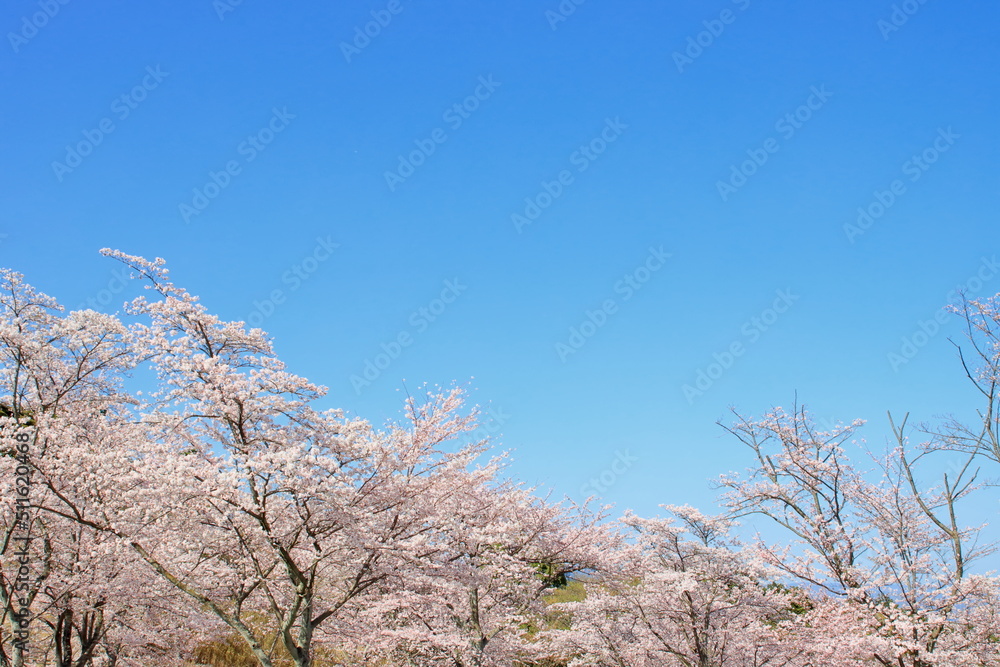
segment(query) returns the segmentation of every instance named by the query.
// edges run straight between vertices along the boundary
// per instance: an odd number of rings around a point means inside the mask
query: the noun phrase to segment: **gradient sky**
[[[988,2],[826,2],[822,3],[567,1],[279,3],[188,0],[158,3],[7,0],[0,13],[4,42],[0,47],[0,261],[71,308],[92,303],[111,312],[138,290],[117,283],[118,265],[96,252],[104,246],[167,260],[174,278],[223,318],[261,323],[292,370],[330,388],[326,402],[379,422],[398,414],[404,385],[461,383],[497,416],[498,446],[514,449],[513,475],[578,499],[591,477],[615,475],[603,498],[649,515],[661,503],[712,504],[711,477],[749,464],[745,451],[715,423],[733,406],[752,415],[799,398],[822,420],[869,419],[865,435],[876,448],[886,440],[886,410],[920,420],[951,412],[967,415],[975,404],[948,339],[961,333],[954,316],[895,368],[889,359],[965,285],[974,295],[1000,292],[997,242],[999,5]],[[368,386],[350,380],[398,339],[409,341]],[[612,311],[572,354],[560,349],[597,309]],[[861,207],[876,213],[893,199],[862,233],[849,233]],[[701,371],[718,375],[700,395],[684,394]],[[742,352],[725,370],[710,365],[734,344]],[[526,198],[548,205],[526,225]],[[412,174],[399,163],[419,148]]]

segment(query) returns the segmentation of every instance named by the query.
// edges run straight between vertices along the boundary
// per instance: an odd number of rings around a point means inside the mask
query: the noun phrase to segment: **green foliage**
[[[547,608],[539,620],[522,626],[528,637],[535,637],[542,629],[570,629],[572,622],[572,615],[568,612],[562,610]],[[584,582],[570,578],[564,587],[557,588],[544,596],[543,601],[547,607],[555,604],[569,602],[579,602],[584,600],[586,596],[586,590]]]
[[[538,573],[536,576],[543,581],[546,587],[559,589],[567,586],[568,581],[565,573],[561,571],[560,564],[545,562],[532,563]]]
[[[21,409],[16,416],[12,407],[8,404],[0,402],[0,418],[4,417],[9,418],[17,418],[23,426],[35,426],[34,412],[33,411]]]
[[[763,587],[765,591],[775,591],[789,596],[789,602],[788,611],[793,614],[801,616],[809,612],[814,608],[814,604],[805,591],[800,587],[790,587],[777,582],[772,582],[767,584]]]
[[[583,581],[576,579],[570,579],[565,585],[553,591],[545,596],[544,601],[548,604],[552,604],[570,602],[578,602],[583,601],[586,597],[586,587]]]
[[[0,418],[17,418],[23,426],[34,426],[35,422],[33,412],[26,410],[21,410],[16,416],[12,407],[6,403],[0,402]],[[0,449],[0,456],[13,457],[17,454],[16,449],[12,448]]]

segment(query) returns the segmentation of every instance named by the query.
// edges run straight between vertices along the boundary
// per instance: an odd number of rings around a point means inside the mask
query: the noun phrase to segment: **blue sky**
[[[112,312],[136,290],[118,286],[115,263],[96,253],[103,246],[167,260],[176,280],[224,318],[261,323],[292,370],[330,388],[328,403],[379,422],[398,413],[402,385],[463,383],[497,416],[498,445],[515,450],[514,475],[579,499],[591,477],[616,477],[601,495],[618,506],[652,514],[660,503],[712,504],[708,478],[748,464],[744,451],[714,423],[732,406],[751,414],[798,399],[824,420],[866,418],[870,443],[884,442],[887,409],[918,420],[973,410],[975,397],[964,382],[948,337],[961,334],[954,316],[928,337],[918,335],[960,285],[980,294],[1000,293],[996,226],[998,5],[843,1],[836,3],[543,1],[482,4],[443,2],[264,3],[251,0],[103,3],[10,0],[0,13],[0,124],[0,262],[71,307],[92,302]],[[912,359],[889,361],[917,333]],[[384,365],[362,384],[366,362]],[[860,207],[873,216],[852,232]]]

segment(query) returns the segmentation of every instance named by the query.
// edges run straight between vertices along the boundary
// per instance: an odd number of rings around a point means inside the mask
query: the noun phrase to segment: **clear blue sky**
[[[622,452],[634,459],[602,495],[619,506],[651,514],[659,503],[712,504],[707,479],[748,463],[743,450],[715,424],[731,404],[751,414],[798,398],[824,419],[869,418],[871,442],[883,442],[886,409],[925,419],[974,405],[946,337],[960,333],[954,317],[896,369],[887,359],[997,252],[999,6],[990,2],[910,4],[893,18],[893,2],[585,2],[578,6],[556,0],[475,4],[454,2],[265,3],[253,0],[100,3],[9,0],[0,13],[0,124],[0,261],[72,308],[91,300],[111,312],[136,291],[116,285],[116,264],[96,253],[103,246],[167,260],[175,278],[224,318],[261,321],[292,370],[331,388],[328,403],[379,421],[398,413],[402,384],[461,382],[502,417],[500,445],[515,449],[514,475],[575,497]],[[353,381],[389,342],[408,342],[368,386]],[[849,233],[861,206],[879,214],[879,197],[890,205],[860,233]],[[581,348],[571,348],[571,331],[606,306]],[[700,395],[684,394],[701,370],[717,375]],[[734,344],[741,352],[723,372],[710,365]],[[980,284],[979,294],[1000,292],[998,274]]]

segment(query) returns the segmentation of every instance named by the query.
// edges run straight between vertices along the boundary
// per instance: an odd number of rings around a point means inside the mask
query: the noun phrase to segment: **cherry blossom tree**
[[[740,416],[727,429],[750,450],[753,463],[744,474],[721,477],[726,515],[713,517],[686,506],[668,506],[670,519],[626,516],[609,527],[606,509],[555,502],[507,478],[506,455],[490,455],[490,441],[475,439],[478,414],[459,389],[423,389],[405,401],[402,419],[379,427],[339,410],[321,409],[326,389],[286,370],[263,331],[215,317],[192,295],[172,283],[163,263],[108,250],[149,292],[129,303],[122,318],[89,310],[69,313],[11,271],[0,271],[0,491],[6,504],[0,520],[0,667],[127,667],[153,664],[180,667],[213,645],[229,646],[262,667],[378,664],[462,667],[536,666],[849,667],[976,667],[1000,663],[999,584],[980,564],[993,550],[980,526],[969,525],[965,512],[993,489],[980,475],[980,465],[998,461],[996,392],[1000,354],[1000,301],[964,301],[960,308],[972,353],[959,352],[963,367],[984,402],[975,421],[911,428],[908,417],[889,421],[892,437],[884,452],[869,452],[855,438],[860,421],[820,431],[803,408],[776,409],[757,419]],[[736,538],[736,518],[764,516],[788,538],[748,545]],[[548,604],[548,595],[570,582],[586,594],[579,601]],[[32,633],[29,647],[18,641],[26,623]]]
[[[744,476],[726,475],[721,480],[732,515],[760,514],[771,519],[794,538],[789,546],[758,544],[763,560],[816,593],[818,611],[802,625],[817,660],[920,667],[979,663],[955,662],[975,653],[1000,656],[996,627],[977,625],[971,619],[991,617],[986,611],[995,597],[996,579],[972,574],[969,565],[993,550],[977,541],[979,528],[963,526],[958,518],[962,502],[981,489],[967,465],[940,486],[923,489],[917,485],[919,456],[910,458],[903,424],[893,428],[897,443],[886,454],[874,457],[876,481],[852,464],[845,447],[860,422],[826,431],[817,429],[804,409],[796,408],[789,414],[778,408],[757,421],[741,417],[728,429],[754,453],[755,464]],[[853,628],[849,641],[845,640],[844,628]]]
[[[616,554],[617,564],[605,564],[605,573],[589,582],[584,601],[557,605],[572,617],[571,629],[548,633],[574,666],[647,667],[652,665],[698,667],[732,666],[751,667],[792,665],[798,651],[782,644],[781,623],[793,614],[794,593],[766,584],[770,570],[742,554],[730,532],[733,523],[725,518],[708,516],[689,506],[666,506],[674,517],[645,519],[628,512],[621,522],[635,536],[630,547]]]
[[[595,569],[602,562],[604,550],[616,548],[613,536],[601,524],[603,514],[592,514],[586,507],[560,506],[533,495],[533,490],[493,478],[499,471],[495,464],[458,479],[453,492],[437,501],[437,529],[428,537],[426,559],[411,569],[407,577],[393,584],[398,588],[372,609],[376,623],[385,628],[389,658],[421,656],[422,663],[463,667],[516,664],[544,656],[545,650],[531,637],[544,620],[543,596],[577,573]]]
[[[127,664],[132,657],[146,661],[151,638],[165,644],[166,626],[153,622],[153,611],[166,606],[155,587],[149,587],[131,554],[123,554],[116,544],[64,515],[67,508],[46,482],[65,473],[64,486],[84,485],[99,472],[96,468],[75,476],[77,448],[73,434],[115,417],[117,406],[130,402],[121,385],[121,378],[136,365],[126,328],[114,318],[89,311],[65,315],[55,301],[26,284],[18,274],[0,271],[0,484],[5,500],[14,498],[12,483],[21,478],[30,501],[23,526],[14,507],[0,519],[3,532],[0,588],[6,624],[0,639],[0,665],[53,664],[59,667],[91,664],[100,653],[106,664]],[[31,639],[27,652],[15,642],[15,610],[29,609],[28,624]],[[19,527],[28,540],[17,536]],[[135,612],[145,602],[144,613]]]
[[[446,635],[458,619],[462,629],[450,639],[476,654],[502,646],[535,607],[550,582],[587,565],[595,522],[575,530],[566,514],[524,490],[495,480],[498,462],[475,466],[487,444],[448,445],[475,427],[475,413],[463,414],[461,391],[428,394],[426,401],[408,400],[406,420],[381,431],[337,411],[318,412],[312,406],[325,390],[285,371],[262,332],[212,317],[193,296],[171,284],[162,263],[108,251],[143,279],[156,297],[136,299],[127,309],[135,324],[88,311],[60,317],[58,305],[8,274],[9,302],[5,373],[13,414],[32,414],[37,452],[38,525],[61,531],[46,543],[48,586],[37,580],[36,616],[49,626],[55,664],[87,664],[103,646],[109,663],[123,658],[125,645],[112,636],[111,627],[127,628],[134,636],[157,604],[122,582],[133,572],[153,578],[163,599],[187,598],[191,609],[207,611],[238,634],[261,665],[272,665],[280,655],[303,667],[312,663],[317,643],[351,652],[370,642],[374,626],[362,627],[353,619],[361,612],[395,606],[440,574],[434,601]],[[140,399],[122,390],[123,377],[153,371],[159,388]],[[130,615],[111,602],[125,594],[142,613]],[[447,588],[461,592],[448,613],[438,604]],[[169,650],[148,640],[147,648],[164,660]]]
[[[935,447],[961,452],[971,453],[993,463],[1000,464],[1000,364],[1000,294],[984,299],[970,299],[963,296],[958,304],[951,307],[951,311],[959,315],[964,326],[965,347],[954,342],[963,371],[975,390],[981,404],[977,411],[978,418],[970,424],[960,419],[951,418],[936,426],[925,426],[921,429],[924,434],[930,437]]]
[[[409,405],[409,425],[380,432],[337,411],[319,412],[311,406],[325,390],[285,371],[262,332],[211,316],[196,298],[171,284],[161,263],[108,251],[143,277],[158,299],[135,299],[128,312],[142,321],[129,328],[136,354],[155,368],[161,388],[134,410],[139,418],[134,424],[110,423],[75,435],[84,443],[74,469],[47,476],[47,483],[68,509],[54,511],[94,530],[114,536],[132,548],[156,574],[239,633],[261,665],[274,665],[276,646],[267,646],[249,618],[263,614],[270,619],[283,650],[297,667],[312,665],[315,638],[322,625],[333,623],[419,554],[433,499],[453,470],[466,468],[482,452],[478,444],[449,453],[439,446],[472,427],[473,415],[460,416],[460,391],[433,395],[424,406]],[[79,485],[97,456],[118,473],[94,479],[82,503]],[[59,480],[73,480],[74,489]]]

